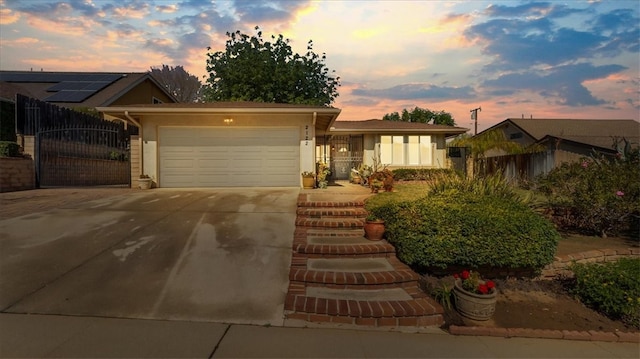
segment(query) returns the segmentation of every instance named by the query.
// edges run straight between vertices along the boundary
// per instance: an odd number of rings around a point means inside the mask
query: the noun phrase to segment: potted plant
[[[372,172],[372,170],[371,166],[367,165],[366,166],[364,163],[359,166],[358,170],[358,174],[359,174],[362,180],[363,181],[361,181],[363,185],[368,185],[368,179],[370,176]]]
[[[381,188],[382,188],[384,184],[383,181],[376,178],[372,176],[369,180],[369,184],[372,193],[378,193]]]
[[[355,168],[353,168],[350,173],[350,182],[355,184],[359,184],[362,182],[362,178],[359,173]]]
[[[312,172],[305,171],[301,173],[302,179],[303,188],[306,189],[313,189],[315,186],[315,174],[316,173]]]
[[[142,189],[150,189],[152,185],[152,180],[149,176],[145,174],[141,174],[139,177],[138,182],[139,188]]]
[[[331,173],[327,164],[323,162],[318,162],[317,165],[317,175],[318,187],[322,189],[326,189],[328,185],[327,176]]]
[[[385,231],[385,221],[372,214],[369,214],[366,219],[364,226],[365,237],[370,240],[374,241],[378,241],[382,239]]]
[[[481,277],[478,272],[465,270],[458,274],[454,274],[455,280],[453,290],[456,308],[460,314],[470,319],[483,321],[491,318],[495,311],[497,291],[494,282],[490,280],[485,281]]]

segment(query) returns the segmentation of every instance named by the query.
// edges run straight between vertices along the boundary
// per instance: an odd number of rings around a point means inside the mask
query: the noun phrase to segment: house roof
[[[335,121],[333,125],[330,129],[330,132],[368,133],[433,133],[444,134],[446,137],[453,136],[467,132],[470,129],[452,126],[429,124],[413,122],[371,119],[362,121]]]
[[[176,100],[148,73],[119,73],[97,72],[45,72],[23,71],[0,71],[0,97],[14,99],[16,92],[46,102],[50,102],[63,107],[89,107],[108,106],[136,86],[145,81],[149,81],[153,83],[170,98]]]
[[[261,113],[278,114],[276,113],[305,114],[313,115],[316,127],[324,130],[330,127],[341,112],[339,108],[296,104],[284,104],[257,102],[236,101],[229,102],[193,103],[172,103],[129,105],[106,107],[98,107],[97,110],[111,116],[117,117],[131,121],[132,117],[148,114],[208,114]]]
[[[632,120],[598,119],[530,119],[510,118],[493,126],[483,132],[499,127],[505,126],[510,123],[518,127],[539,142],[546,138],[552,137],[603,148],[607,149],[611,149],[614,137],[623,137],[635,145],[640,144],[640,122]]]

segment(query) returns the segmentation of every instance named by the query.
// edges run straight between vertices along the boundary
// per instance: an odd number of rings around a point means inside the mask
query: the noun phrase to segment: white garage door
[[[289,186],[299,186],[300,177],[299,164],[299,128],[242,128],[238,127],[232,128],[221,127],[213,128],[201,127],[193,128],[171,127],[159,127],[160,187],[167,187]]]

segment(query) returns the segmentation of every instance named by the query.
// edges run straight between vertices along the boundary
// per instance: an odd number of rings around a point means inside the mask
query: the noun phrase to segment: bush
[[[619,320],[640,329],[640,280],[640,259],[623,259],[616,262],[611,262],[603,264],[574,264],[571,268],[575,274],[575,285],[572,292],[577,295],[584,304],[598,311],[615,320]]]
[[[6,141],[0,141],[0,157],[19,157],[21,156],[20,152],[20,148],[18,144],[14,142]]]
[[[393,176],[396,181],[430,181],[439,178],[443,177],[456,175],[455,171],[451,169],[443,169],[421,168],[399,168],[393,170]]]
[[[601,157],[585,158],[580,162],[576,163],[565,164],[552,170],[549,174],[538,180],[539,191],[547,196],[547,206],[554,222],[561,228],[565,230],[573,230],[605,237],[609,234],[616,234],[628,229],[633,229],[637,232],[637,222],[640,215],[640,162],[638,158],[638,150],[634,149],[623,158],[609,159]]]
[[[511,198],[515,199],[519,197],[514,190],[504,179],[501,175],[493,175],[489,176],[476,178],[468,178],[457,176],[442,177],[435,181],[430,192],[432,194],[452,192],[462,192],[471,193],[477,196],[494,196],[506,198]]]
[[[537,214],[525,205],[514,199],[490,195],[480,196],[467,192],[453,190],[434,194],[415,201],[391,202],[369,209],[373,214],[385,220],[388,241],[395,246],[399,258],[408,265],[415,267],[437,267],[460,266],[468,268],[489,267],[539,269],[552,262],[559,237],[558,233],[550,222]]]

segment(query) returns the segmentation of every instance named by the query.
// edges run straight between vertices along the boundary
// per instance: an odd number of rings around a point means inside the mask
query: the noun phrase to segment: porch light
[[[233,119],[231,118],[226,118],[223,120],[226,125],[229,125],[233,123]]]
[[[339,152],[343,153],[346,152],[347,152],[347,148],[345,147],[341,147],[339,150]]]

